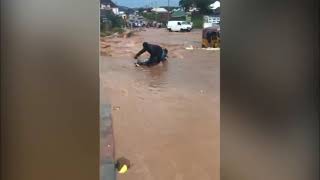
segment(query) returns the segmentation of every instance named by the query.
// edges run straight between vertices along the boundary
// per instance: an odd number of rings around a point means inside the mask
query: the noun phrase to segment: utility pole
[[[169,17],[170,7],[170,0],[168,0],[168,10],[167,17],[167,21],[169,21]]]

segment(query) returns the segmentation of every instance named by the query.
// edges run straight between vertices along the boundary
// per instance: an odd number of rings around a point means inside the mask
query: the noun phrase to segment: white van
[[[187,21],[168,21],[167,28],[170,31],[191,31],[192,29],[192,23],[188,23]]]

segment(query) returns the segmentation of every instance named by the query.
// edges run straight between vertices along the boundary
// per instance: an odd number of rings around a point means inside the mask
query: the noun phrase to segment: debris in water
[[[184,48],[187,50],[193,50],[194,49],[192,45],[189,45],[191,46]]]
[[[118,111],[120,110],[120,107],[118,106],[113,106],[113,108],[111,109]]]
[[[125,174],[131,166],[130,160],[127,159],[123,157],[122,157],[118,159],[117,160],[115,164],[116,170],[117,168],[118,173],[123,174]]]
[[[141,66],[137,63],[135,63],[135,66],[137,67]]]
[[[206,48],[206,50],[208,50],[219,51],[221,49],[219,48]]]
[[[121,92],[123,96],[128,96],[128,90],[124,89],[121,89]]]

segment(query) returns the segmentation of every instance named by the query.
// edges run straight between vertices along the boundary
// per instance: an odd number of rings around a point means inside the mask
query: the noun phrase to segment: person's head
[[[147,42],[143,42],[143,46],[144,48],[148,48],[148,43]]]

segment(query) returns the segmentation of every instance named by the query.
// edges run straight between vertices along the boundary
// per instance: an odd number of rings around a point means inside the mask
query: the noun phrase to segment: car
[[[133,19],[132,21],[131,18],[128,22],[128,26],[132,28],[135,27],[135,23]]]
[[[168,21],[167,28],[170,31],[189,31],[187,32],[191,31],[193,26],[192,23],[190,23],[186,21]]]

